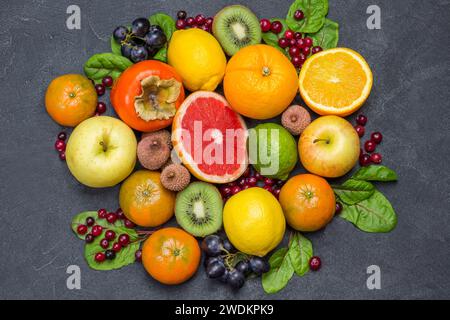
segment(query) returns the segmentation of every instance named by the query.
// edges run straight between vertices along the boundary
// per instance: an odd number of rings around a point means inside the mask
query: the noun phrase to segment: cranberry
[[[95,238],[92,234],[91,235],[90,233],[86,235],[85,238],[85,242],[88,243],[88,244],[93,242]]]
[[[301,53],[300,52],[299,57],[302,65],[305,61],[306,61],[307,57],[305,54]]]
[[[375,132],[371,134],[371,140],[377,144],[381,143],[383,138],[382,134],[379,132]]]
[[[124,213],[122,209],[120,208],[118,208],[115,213],[116,213],[118,219],[122,220],[126,218]]]
[[[111,76],[107,76],[102,79],[102,84],[106,87],[111,87],[113,84],[113,78]]]
[[[103,96],[105,93],[106,89],[104,85],[102,84],[96,84],[95,87],[96,92],[98,96]]]
[[[210,27],[205,24],[204,24],[200,27],[203,31],[210,32]]]
[[[376,143],[370,140],[365,142],[364,147],[365,151],[370,153],[375,151],[376,147]]]
[[[206,19],[205,25],[209,26],[207,27],[212,27],[213,22],[213,18],[211,17],[210,17]]]
[[[177,18],[180,19],[185,19],[187,15],[186,11],[182,10],[181,10],[177,12]]]
[[[340,214],[343,208],[341,203],[340,202],[336,202],[335,207],[335,214],[338,215]]]
[[[130,228],[130,229],[135,227],[135,224],[131,221],[127,219],[125,219],[124,222],[124,224],[126,228]]]
[[[77,228],[77,232],[79,235],[83,235],[87,233],[88,229],[86,225],[79,225]]]
[[[321,259],[319,257],[315,256],[314,256],[310,259],[309,264],[310,268],[312,271],[316,271],[320,269],[321,265]]]
[[[244,178],[240,178],[238,181],[237,185],[241,187],[243,187],[246,183],[246,179]]]
[[[284,181],[280,179],[281,180],[277,180],[275,184],[277,187],[281,188],[284,184],[285,182]]]
[[[109,241],[107,239],[103,239],[100,241],[100,245],[103,249],[107,249],[109,246]]]
[[[289,41],[289,47],[292,47],[297,45],[297,40],[293,39],[292,39],[290,40]]]
[[[198,26],[202,26],[206,21],[206,19],[204,15],[202,14],[200,14],[195,17],[195,21]]]
[[[254,174],[254,176],[257,180],[258,181],[262,179],[263,178],[260,173],[256,171]]]
[[[365,127],[361,125],[356,125],[355,128],[356,132],[357,132],[359,137],[363,137],[365,133]]]
[[[106,258],[106,255],[104,253],[100,252],[96,254],[95,255],[95,261],[99,263],[104,262]]]
[[[183,19],[178,19],[176,22],[176,29],[185,29],[187,25],[185,20]]]
[[[121,246],[124,247],[125,247],[129,244],[130,240],[129,236],[126,234],[121,234],[119,237],[118,241]]]
[[[372,155],[371,153],[370,159],[373,163],[378,164],[380,164],[382,162],[382,158],[381,154],[377,153],[373,153]]]
[[[302,10],[296,10],[294,14],[294,18],[297,20],[301,20],[304,19],[304,14]]]
[[[299,56],[300,53],[300,49],[298,47],[294,46],[292,47],[290,47],[289,51],[289,55],[292,57]]]
[[[117,220],[118,218],[116,214],[112,212],[111,212],[107,214],[106,219],[109,223],[114,224]]]
[[[234,195],[240,192],[241,191],[241,187],[237,186],[233,186],[231,189],[231,194]]]
[[[142,261],[142,252],[141,250],[137,250],[135,253],[135,260],[138,262]]]
[[[366,154],[361,154],[359,158],[359,162],[361,166],[366,166],[370,164],[371,162],[371,160],[370,155]]]
[[[302,38],[302,34],[299,32],[295,32],[294,34],[294,38],[297,39],[297,40]]]
[[[195,19],[192,17],[188,17],[186,20],[187,27],[188,26],[194,26],[195,24]]]
[[[65,151],[66,147],[66,146],[65,142],[61,140],[57,140],[54,145],[55,149],[59,152]]]
[[[296,42],[296,46],[300,48],[304,48],[305,46],[304,39],[297,39]]]
[[[263,189],[268,191],[272,193],[273,190],[271,186],[266,185],[262,187],[264,188]]]
[[[111,230],[107,230],[105,233],[105,239],[109,241],[110,241],[114,240],[116,236],[115,232]]]
[[[66,155],[65,151],[61,151],[60,153],[59,151],[59,156],[60,160],[65,161],[66,159]]]
[[[106,250],[105,255],[105,256],[107,260],[111,260],[115,259],[116,255],[116,253],[112,250]]]
[[[306,56],[310,54],[310,47],[308,46],[306,46],[301,49],[303,54],[307,55]]]
[[[257,182],[257,179],[254,177],[250,177],[246,179],[248,180],[246,181],[249,186],[256,186]]]
[[[281,191],[282,190],[277,188],[272,190],[272,194],[278,199]]]
[[[87,219],[86,217],[86,225],[90,227],[94,225],[95,221],[96,220],[92,217],[88,217]]]
[[[103,229],[102,226],[98,225],[94,225],[92,228],[92,235],[96,237],[102,234]]]
[[[270,186],[274,185],[275,181],[273,179],[269,178],[265,178],[264,180],[264,184],[268,186]]]
[[[311,47],[313,44],[313,40],[311,38],[307,37],[305,39],[304,37],[305,46]]]
[[[107,210],[105,209],[99,209],[97,212],[99,218],[102,219],[106,218],[107,212]]]
[[[294,39],[294,32],[291,30],[286,30],[284,34],[284,37],[287,39]]]
[[[98,102],[96,110],[99,114],[102,114],[106,112],[107,107],[105,103],[103,102]]]
[[[357,116],[356,121],[359,124],[363,126],[365,126],[367,122],[368,118],[367,120],[367,117],[364,115],[361,114]]]
[[[299,56],[293,56],[291,59],[291,63],[295,66],[293,67],[300,68],[302,66],[302,62]]]
[[[225,186],[220,189],[222,190],[220,190],[223,196],[227,196],[231,195],[231,188],[227,186]]]
[[[270,20],[266,19],[261,19],[260,21],[260,25],[262,32],[266,32],[270,31],[272,26]]]
[[[312,54],[315,54],[319,52],[323,51],[322,47],[318,46],[314,46],[312,49]]]
[[[274,21],[271,26],[271,29],[270,29],[273,33],[278,34],[282,31],[283,27],[283,26],[280,21]]]
[[[116,251],[114,252],[118,252],[120,251],[122,247],[119,243],[115,242],[112,247],[112,250]]]
[[[65,141],[67,137],[66,133],[64,132],[60,132],[57,137],[58,140]]]

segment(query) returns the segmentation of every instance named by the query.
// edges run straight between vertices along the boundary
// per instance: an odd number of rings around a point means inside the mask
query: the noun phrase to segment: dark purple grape
[[[116,256],[116,255],[115,251],[111,250],[106,250],[105,255],[107,260],[113,260]]]
[[[148,19],[146,18],[137,18],[139,19],[135,19],[132,23],[132,27],[131,29],[133,34],[138,37],[144,37],[147,32],[148,32],[150,27],[150,23]]]
[[[128,28],[127,28],[124,26],[120,26],[116,28],[113,33],[113,37],[117,43],[121,44],[120,43],[125,40],[129,32]]]
[[[270,270],[270,266],[268,262],[264,259],[259,257],[252,257],[249,261],[249,263],[251,271],[257,275],[260,275],[269,271]]]
[[[127,57],[125,58],[130,58],[131,56],[131,54],[132,46],[126,43],[121,45],[121,52],[122,56]]]
[[[216,279],[223,283],[227,283],[228,281],[229,273],[230,272],[226,269],[222,276],[221,276],[218,278]]]
[[[187,15],[186,11],[182,10],[181,10],[177,12],[177,18],[180,19],[185,19]]]
[[[231,253],[235,251],[236,251],[236,250],[229,240],[227,239],[222,239],[222,245],[223,249],[224,249],[229,252]]]
[[[243,274],[246,275],[250,273],[250,266],[248,261],[241,261],[236,264],[235,269],[239,271]]]
[[[157,48],[157,49],[161,48],[166,44],[167,40],[165,34],[161,31],[157,29],[153,29],[152,31],[148,32],[145,36],[144,40],[146,45],[151,48]]]
[[[226,270],[225,266],[223,262],[222,262],[217,261],[209,264],[206,269],[206,273],[209,278],[218,278],[222,276],[225,272]]]
[[[219,262],[223,263],[223,258],[220,256],[216,256],[218,257],[209,257],[205,258],[204,263],[205,268],[210,264],[215,262]]]
[[[132,48],[130,56],[131,60],[135,63],[143,61],[147,59],[148,57],[148,53],[147,49],[143,46],[136,46]]]
[[[236,289],[239,289],[244,285],[245,281],[245,277],[243,273],[235,269],[234,269],[229,272],[227,282],[230,286]]]
[[[209,256],[213,256],[211,257],[218,256],[221,252],[222,242],[219,236],[215,235],[210,235],[205,238],[202,242],[201,247],[204,252]]]

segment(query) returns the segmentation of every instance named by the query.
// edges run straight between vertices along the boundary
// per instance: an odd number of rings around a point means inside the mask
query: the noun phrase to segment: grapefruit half
[[[240,115],[233,111],[223,96],[214,92],[196,91],[186,98],[175,115],[172,128],[172,142],[178,157],[194,176],[201,180],[212,183],[227,183],[238,179],[244,172],[248,165],[248,158],[246,146],[247,134],[246,124]]]

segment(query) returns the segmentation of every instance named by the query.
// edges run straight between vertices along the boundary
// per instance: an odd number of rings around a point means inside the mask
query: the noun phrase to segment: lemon
[[[284,215],[281,206],[274,196],[268,191],[258,187],[254,187],[240,192],[229,199],[224,207],[223,218],[224,228],[230,242],[239,250],[244,253],[262,257],[275,248],[281,241],[284,235],[286,224]]]
[[[168,49],[168,63],[175,68],[178,73],[182,77],[184,86],[191,91],[196,91],[200,90],[207,91],[214,91],[224,76],[226,65],[226,57],[218,41],[209,33],[200,29],[194,28],[186,30],[178,30],[172,36]]]

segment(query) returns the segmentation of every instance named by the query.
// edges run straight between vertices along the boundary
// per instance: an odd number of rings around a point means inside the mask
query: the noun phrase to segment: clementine
[[[172,227],[161,229],[153,233],[145,242],[142,249],[142,262],[147,272],[155,279],[164,284],[173,285],[183,283],[193,276],[198,268],[201,256],[201,252],[197,240],[191,235],[181,229]]]
[[[227,100],[235,111],[245,116],[255,119],[268,119],[277,116],[287,108],[295,97],[297,93],[298,87],[297,83],[298,79],[297,73],[295,68],[285,55],[276,49],[270,46],[261,44],[257,45],[248,46],[238,51],[229,61],[226,70],[224,80],[224,93]]]
[[[94,114],[97,106],[97,96],[95,88],[92,82],[87,78],[78,74],[68,74],[56,78],[51,82],[46,91],[45,100],[46,109],[48,113],[54,121],[63,126],[74,127]]]
[[[324,178],[311,174],[300,174],[289,179],[282,188],[280,194],[279,199],[288,223],[291,227],[297,230],[306,232],[319,230],[331,221],[334,215],[335,209],[335,196],[331,187]]]

